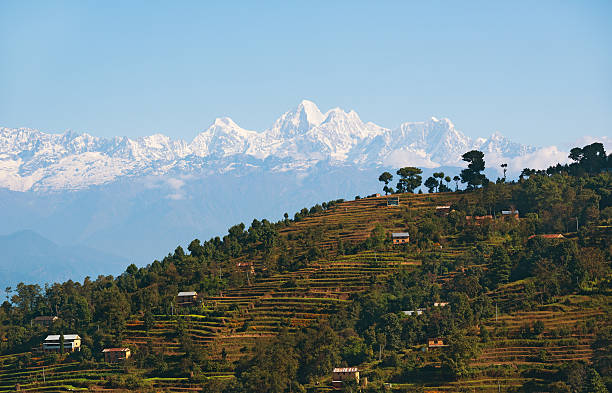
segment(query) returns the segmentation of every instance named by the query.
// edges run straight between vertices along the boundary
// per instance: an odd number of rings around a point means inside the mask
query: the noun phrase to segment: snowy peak
[[[286,112],[277,120],[269,131],[274,137],[289,138],[304,134],[314,127],[322,123],[325,117],[316,105],[312,101],[304,100],[292,111]]]
[[[239,126],[229,117],[216,118],[214,123],[205,131],[196,136],[189,146],[190,151],[197,156],[204,157],[211,155],[220,157],[245,153],[252,140],[258,137],[258,132],[244,129]]]
[[[314,125],[319,125],[323,121],[325,117],[314,102],[307,100],[302,100],[296,109],[296,112],[300,113],[300,118],[309,124]]]
[[[481,150],[496,162],[512,157],[524,156],[534,151],[533,148],[512,142],[497,132],[487,138],[471,139],[457,129],[449,119],[433,117],[423,122],[407,122],[394,129],[385,128],[370,122],[364,123],[356,112],[333,108],[324,113],[311,101],[303,100],[292,110],[285,113],[268,129],[261,132],[244,129],[228,117],[217,118],[207,129],[196,136],[190,143],[180,140],[174,140],[160,133],[135,139],[120,137],[109,139],[71,132],[52,134],[24,128],[16,129],[0,128],[0,187],[23,191],[32,189],[37,190],[78,189],[114,181],[119,177],[200,172],[215,173],[255,166],[269,171],[306,169],[326,160],[333,165],[355,165],[361,167],[389,166],[396,167],[410,165],[423,167],[462,166],[461,154],[473,149]]]

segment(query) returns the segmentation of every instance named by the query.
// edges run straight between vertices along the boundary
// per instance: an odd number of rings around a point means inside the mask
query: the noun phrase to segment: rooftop
[[[191,292],[179,292],[177,296],[197,296],[197,292],[193,291],[189,291]]]
[[[128,348],[106,348],[101,352],[126,352],[131,350]]]
[[[64,336],[64,340],[71,340],[80,339],[80,336],[77,334],[67,334],[65,335]],[[45,340],[46,341],[56,341],[60,340],[60,335],[48,335]]]
[[[348,368],[334,368],[333,371],[335,373],[355,372],[357,372],[359,371],[358,368],[354,367],[350,367]]]
[[[394,238],[399,237],[408,237],[410,236],[408,232],[400,232],[396,233],[392,233],[392,237]]]

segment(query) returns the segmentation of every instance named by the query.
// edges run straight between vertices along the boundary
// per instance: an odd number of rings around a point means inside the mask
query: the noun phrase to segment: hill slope
[[[388,206],[386,197],[326,202],[275,223],[254,220],[248,228],[240,224],[230,228],[227,235],[204,242],[197,240],[142,269],[131,266],[116,280],[105,278],[78,286],[63,284],[47,295],[25,294],[12,306],[0,308],[7,327],[19,323],[25,329],[31,317],[50,310],[58,292],[67,294],[58,311],[62,320],[48,329],[33,327],[21,333],[2,327],[4,336],[0,391],[12,389],[17,382],[38,391],[59,391],[75,386],[95,390],[95,386],[135,391],[210,392],[298,391],[323,392],[331,390],[331,369],[336,366],[357,366],[369,381],[368,391],[385,391],[385,385],[395,391],[547,391],[554,387],[589,386],[611,380],[605,369],[610,323],[610,248],[612,234],[606,220],[609,201],[604,198],[612,180],[609,174],[585,177],[535,175],[517,184],[490,184],[487,188],[468,193],[400,194],[398,206]],[[83,338],[83,352],[69,356],[41,357],[37,348],[45,334],[61,331],[78,332]],[[106,366],[99,351],[108,346],[130,346],[135,354],[126,367]],[[199,292],[201,301],[188,307],[177,305],[176,292],[191,290]],[[410,231],[410,244],[393,246],[388,233]],[[566,233],[565,219],[581,215],[584,221],[578,233]],[[521,219],[503,218],[499,212],[513,205],[519,208]],[[444,347],[428,349],[428,338],[442,338]],[[565,238],[547,239],[538,234],[562,231]],[[40,367],[47,365],[47,383],[41,381]],[[436,206],[453,206],[448,216]],[[29,300],[35,299],[40,308],[31,308]],[[489,211],[495,216],[475,220]],[[419,310],[422,314],[406,315],[409,310]]]

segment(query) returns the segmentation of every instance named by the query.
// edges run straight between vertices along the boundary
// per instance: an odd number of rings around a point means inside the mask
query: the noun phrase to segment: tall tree
[[[510,258],[505,248],[503,247],[496,247],[491,256],[490,261],[491,280],[495,288],[497,285],[508,283],[512,266]]]
[[[409,192],[414,193],[414,190],[420,186],[422,182],[422,170],[418,168],[414,167],[404,167],[399,169],[396,173],[400,176],[397,186],[397,191],[401,193]]]
[[[428,177],[424,183],[425,187],[427,187],[429,193],[433,193],[438,186],[439,184],[437,180],[433,177]]]
[[[577,147],[570,150],[569,158],[577,162],[577,163],[582,169],[588,173],[597,173],[607,166],[607,158],[603,143],[596,142],[585,146],[582,149]]]
[[[462,155],[462,160],[468,162],[468,168],[461,170],[461,179],[463,183],[467,183],[467,188],[471,190],[477,188],[487,182],[487,179],[485,175],[481,173],[485,168],[484,153],[477,150],[472,150]]]
[[[459,176],[455,175],[453,178],[453,181],[455,182],[456,188],[455,186],[455,191],[458,191],[458,184],[461,179]]]
[[[436,189],[436,192],[440,192],[440,188],[443,184],[442,182],[445,175],[444,172],[435,172],[434,171],[433,176],[435,179],[439,179],[438,182]]]
[[[386,196],[388,193],[392,193],[393,189],[388,187],[389,182],[393,180],[393,175],[386,171],[380,175],[378,180],[381,182],[384,182],[385,186],[384,184],[383,190]]]

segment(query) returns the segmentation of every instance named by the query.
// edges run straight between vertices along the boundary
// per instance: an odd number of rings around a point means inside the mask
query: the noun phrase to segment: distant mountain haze
[[[219,118],[189,143],[159,134],[137,139],[122,137],[107,139],[72,132],[52,134],[30,129],[0,128],[0,233],[12,233],[26,229],[33,229],[40,237],[22,234],[4,242],[7,251],[0,254],[0,264],[5,272],[33,282],[120,273],[129,262],[144,265],[165,256],[179,245],[186,247],[195,237],[204,240],[214,236],[223,236],[231,225],[242,222],[248,226],[254,218],[277,220],[286,212],[291,215],[302,208],[336,198],[351,199],[380,191],[382,186],[378,179],[380,172],[406,166],[424,167],[423,179],[440,169],[452,177],[465,167],[460,155],[476,148],[484,152],[489,178],[500,176],[499,163],[508,163],[509,173],[516,175],[524,167],[543,168],[554,163],[567,161],[567,153],[552,147],[536,148],[515,143],[496,132],[487,138],[472,139],[456,129],[451,120],[433,118],[420,122],[407,122],[393,129],[362,121],[357,113],[336,108],[323,112],[312,102],[304,100],[294,109],[285,113],[266,130],[254,131],[242,128],[229,118]],[[75,248],[60,247],[54,244],[84,245],[108,254],[82,250],[85,255],[80,255]],[[45,253],[36,254],[39,244],[46,244]],[[112,261],[124,264],[120,270]]]
[[[118,274],[125,270],[129,259],[99,251],[90,247],[82,245],[61,246],[33,231],[25,230],[0,237],[0,287],[3,291],[8,285],[14,289],[18,282],[22,282],[44,286],[45,283],[60,282],[70,279],[81,280],[88,276],[94,278],[101,274]]]

